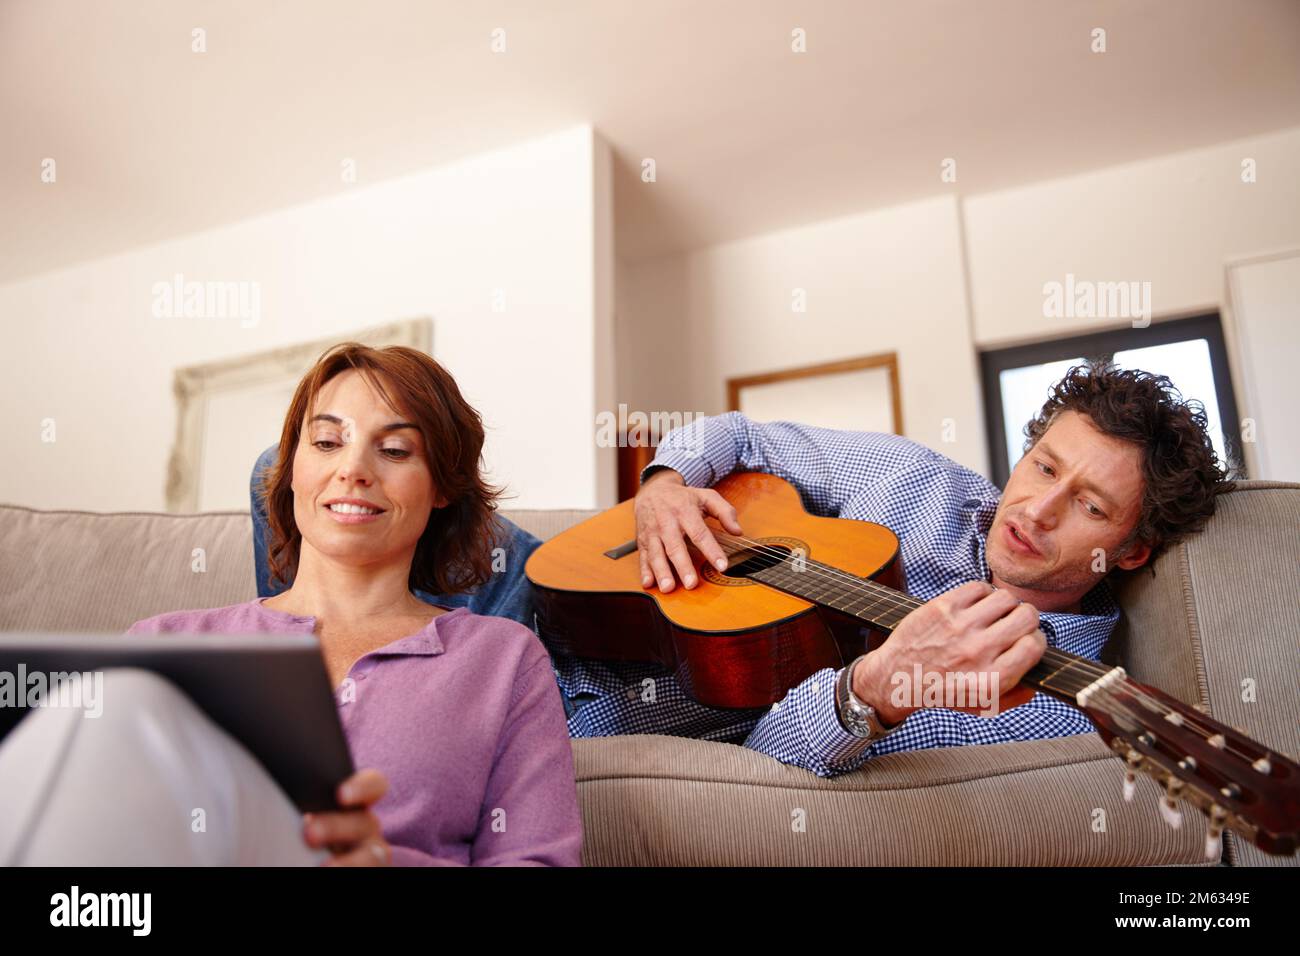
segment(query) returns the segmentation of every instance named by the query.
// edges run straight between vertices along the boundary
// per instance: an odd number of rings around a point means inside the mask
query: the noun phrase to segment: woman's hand
[[[363,769],[340,784],[337,794],[338,803],[344,810],[306,814],[304,818],[304,839],[311,848],[327,848],[333,855],[321,865],[329,866],[386,866],[391,864],[392,857],[391,848],[382,835],[380,823],[370,807],[384,796],[388,785],[386,777],[375,769]]]

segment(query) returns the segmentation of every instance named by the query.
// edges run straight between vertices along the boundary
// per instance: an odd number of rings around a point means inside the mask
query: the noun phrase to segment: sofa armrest
[[[595,866],[951,866],[956,865],[1071,866],[1203,864],[1205,823],[1197,810],[1184,804],[1185,825],[1174,831],[1159,819],[1156,806],[1161,790],[1153,781],[1140,777],[1134,802],[1122,799],[1123,765],[1094,733],[1059,739],[915,751],[877,757],[854,773],[826,780],[739,746],[674,737],[645,735],[573,740],[578,789],[585,821],[584,864]],[[1104,811],[1105,831],[1095,829],[1099,810]]]

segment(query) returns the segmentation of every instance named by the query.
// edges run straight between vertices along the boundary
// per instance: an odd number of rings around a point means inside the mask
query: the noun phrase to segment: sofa
[[[938,749],[883,756],[851,774],[826,780],[734,745],[652,735],[573,740],[578,788],[585,824],[584,862],[602,866],[993,865],[997,866],[1204,865],[1205,820],[1184,803],[1184,826],[1173,830],[1157,816],[1159,786],[1141,777],[1134,802],[1122,800],[1123,765],[1095,734],[1052,740]],[[1222,497],[1218,513],[1205,532],[1168,551],[1149,568],[1116,582],[1124,614],[1103,658],[1292,757],[1300,735],[1297,653],[1300,616],[1300,484],[1251,480]],[[255,598],[250,519],[246,512],[174,514],[49,511],[0,504],[0,631],[120,631],[139,619],[169,610],[227,605]],[[544,539],[591,515],[591,511],[503,511],[519,525]],[[1228,833],[1219,863],[1230,865],[1296,865],[1296,859],[1270,857]]]

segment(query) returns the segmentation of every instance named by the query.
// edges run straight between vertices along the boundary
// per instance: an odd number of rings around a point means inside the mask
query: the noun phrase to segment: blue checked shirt
[[[890,527],[899,538],[907,592],[926,601],[971,580],[989,581],[984,545],[1001,493],[988,480],[924,446],[894,435],[815,428],[789,422],[755,423],[734,412],[697,420],[668,434],[641,479],[662,466],[677,470],[691,487],[709,487],[735,470],[762,471],[788,480],[798,491],[811,514],[870,521]],[[827,667],[808,677],[769,709],[725,710],[706,707],[688,698],[670,671],[656,665],[600,662],[554,655],[557,679],[570,704],[569,730],[572,737],[651,733],[736,743],[825,777],[853,771],[873,756],[907,750],[1048,738],[1093,732],[1093,725],[1080,711],[1040,693],[1027,703],[991,718],[933,707],[914,712],[891,734],[872,743],[846,733],[838,720],[834,699],[837,671]],[[1080,614],[1041,612],[1040,623],[1049,645],[1096,661],[1120,614],[1104,581],[1083,597]]]

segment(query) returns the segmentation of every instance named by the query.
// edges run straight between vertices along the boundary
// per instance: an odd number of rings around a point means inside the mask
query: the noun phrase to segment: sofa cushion
[[[155,513],[97,513],[78,511],[44,511],[0,505],[0,631],[122,631],[138,620],[171,610],[225,606],[255,599],[251,521],[248,512],[217,512],[183,515]],[[596,512],[518,510],[501,513],[543,540]]]
[[[916,751],[881,756],[851,774],[826,780],[739,746],[653,735],[576,740],[572,742],[586,837],[583,854],[585,865],[736,866],[807,865],[862,866],[1042,866],[1204,864],[1204,826],[1194,808],[1184,809],[1189,823],[1175,831],[1160,821],[1155,808],[1161,789],[1149,778],[1140,778],[1134,803],[1122,800],[1123,766],[1094,734],[1049,740]]]
[[[137,620],[170,610],[224,606],[250,600],[256,596],[251,547],[251,523],[248,513],[225,512],[190,515],[134,513],[43,512],[6,505],[0,520],[0,630],[38,630],[123,631]]]

